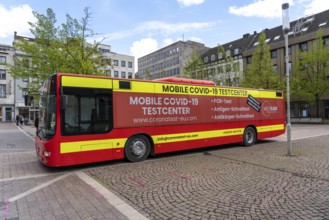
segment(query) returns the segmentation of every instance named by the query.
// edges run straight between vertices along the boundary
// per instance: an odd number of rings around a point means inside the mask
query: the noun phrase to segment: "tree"
[[[201,57],[197,51],[195,50],[193,50],[190,58],[184,68],[184,72],[183,73],[184,77],[188,78],[197,79],[204,79],[208,78],[207,73],[207,72],[204,68],[204,63],[201,58]]]
[[[252,56],[252,62],[247,70],[244,78],[242,81],[242,86],[247,87],[253,88],[274,89],[278,89],[282,88],[282,84],[279,79],[279,75],[274,72],[273,69],[270,53],[270,49],[269,45],[265,42],[266,38],[266,35],[263,31],[258,38],[258,44]]]
[[[42,82],[50,75],[57,72],[63,72],[83,74],[91,74],[96,75],[105,74],[102,67],[110,64],[101,62],[101,55],[98,51],[99,41],[92,44],[87,43],[87,38],[93,35],[93,31],[89,27],[89,22],[91,15],[87,7],[84,11],[84,17],[79,21],[66,14],[66,23],[62,23],[60,27],[56,27],[56,16],[52,9],[48,8],[46,15],[40,14],[34,11],[33,14],[36,19],[35,23],[29,22],[31,34],[34,36],[33,41],[23,39],[19,40],[14,43],[15,48],[21,52],[14,59],[15,66],[10,66],[11,74],[16,78],[29,78],[33,80],[27,84],[27,88],[28,94],[36,94]]]
[[[152,79],[152,77],[149,69],[146,69],[145,76],[144,74],[145,79],[150,80]]]
[[[231,54],[226,54],[224,47],[222,45],[218,45],[218,54],[222,57],[218,59],[224,59],[225,63],[220,64],[217,72],[219,72],[212,81],[218,82],[222,85],[227,86],[238,86],[240,78],[240,67],[239,60],[234,60]]]
[[[316,110],[316,117],[319,117],[319,107],[320,99],[324,96],[329,94],[329,46],[324,44],[323,37],[323,31],[321,28],[317,33],[316,38],[313,43],[309,51],[299,52],[296,57],[294,68],[296,76],[292,78],[292,91],[295,96],[303,97],[307,99],[309,103],[314,104],[315,102]]]

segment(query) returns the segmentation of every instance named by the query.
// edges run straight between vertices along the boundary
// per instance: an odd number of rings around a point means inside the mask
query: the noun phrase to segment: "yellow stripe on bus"
[[[236,97],[248,97],[248,95],[252,95],[255,98],[264,98],[283,99],[283,96],[277,96],[277,91],[252,90],[253,89],[235,88],[218,87],[210,86],[189,85],[179,84],[171,84],[156,82],[133,81],[129,81],[131,86],[130,89],[120,89],[119,84],[120,80],[113,80],[113,87],[114,91],[119,92],[143,93],[156,94],[188,95],[207,96]]]
[[[244,132],[244,128],[236,128],[232,129],[216,130],[209,131],[197,132],[193,132],[174,134],[162,135],[152,136],[153,139],[155,144],[158,144],[176,142],[194,140],[205,139],[210,138],[223,137],[237,135],[242,135]],[[257,133],[283,130],[285,125],[281,124],[277,124],[279,125],[261,126],[257,126]]]
[[[112,80],[108,79],[96,78],[89,77],[91,78],[85,77],[66,76],[62,76],[61,83],[62,86],[67,87],[73,87],[92,88],[98,88],[111,89],[112,87]]]
[[[65,142],[60,144],[60,152],[61,154],[68,153],[82,152],[86,151],[103,150],[117,148],[124,148],[125,143],[127,139],[107,139],[103,140],[99,140],[85,141],[69,142]]]
[[[237,135],[243,135],[244,131],[244,128],[232,128],[234,129],[229,129],[215,130],[209,131],[180,133],[163,135],[158,135],[152,136],[155,145],[156,144],[171,143],[185,141],[197,140],[211,138],[221,137],[225,137]],[[124,148],[127,138],[123,138],[121,139],[111,139],[99,140],[85,141],[69,142],[65,142],[60,144],[60,154],[71,153],[89,151],[101,150],[119,148]],[[278,125],[262,126],[257,126],[257,133],[284,130],[284,124],[276,124]]]
[[[243,128],[237,128],[233,129],[217,130],[198,132],[191,132],[187,133],[175,134],[163,135],[153,136],[154,140],[155,143],[158,144],[176,142],[194,140],[204,139],[209,138],[222,137],[226,136],[239,135],[243,134]]]
[[[257,127],[258,132],[264,132],[275,131],[282,130],[284,129],[284,125],[282,124],[277,124],[279,125],[262,126]]]

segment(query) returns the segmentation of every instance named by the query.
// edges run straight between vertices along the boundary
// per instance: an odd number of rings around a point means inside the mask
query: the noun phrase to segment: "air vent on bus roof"
[[[216,85],[213,81],[205,80],[190,79],[186,78],[170,77],[165,78],[156,79],[153,81],[163,82],[180,83],[185,84],[202,85],[210,86],[214,86]]]
[[[119,88],[122,89],[129,89],[130,91],[131,87],[131,82],[127,81],[119,81]]]
[[[276,96],[278,97],[282,97],[282,92],[276,92]]]

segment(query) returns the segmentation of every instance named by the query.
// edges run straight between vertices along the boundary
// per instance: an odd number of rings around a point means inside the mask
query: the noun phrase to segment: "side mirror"
[[[68,96],[66,95],[61,95],[61,104],[60,102],[61,106],[60,105],[61,109],[61,110],[65,110],[67,106],[68,98]]]

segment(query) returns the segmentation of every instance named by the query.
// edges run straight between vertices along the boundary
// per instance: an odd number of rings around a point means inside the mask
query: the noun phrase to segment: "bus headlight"
[[[47,157],[51,156],[51,152],[45,151],[44,152],[44,156],[48,156]]]

